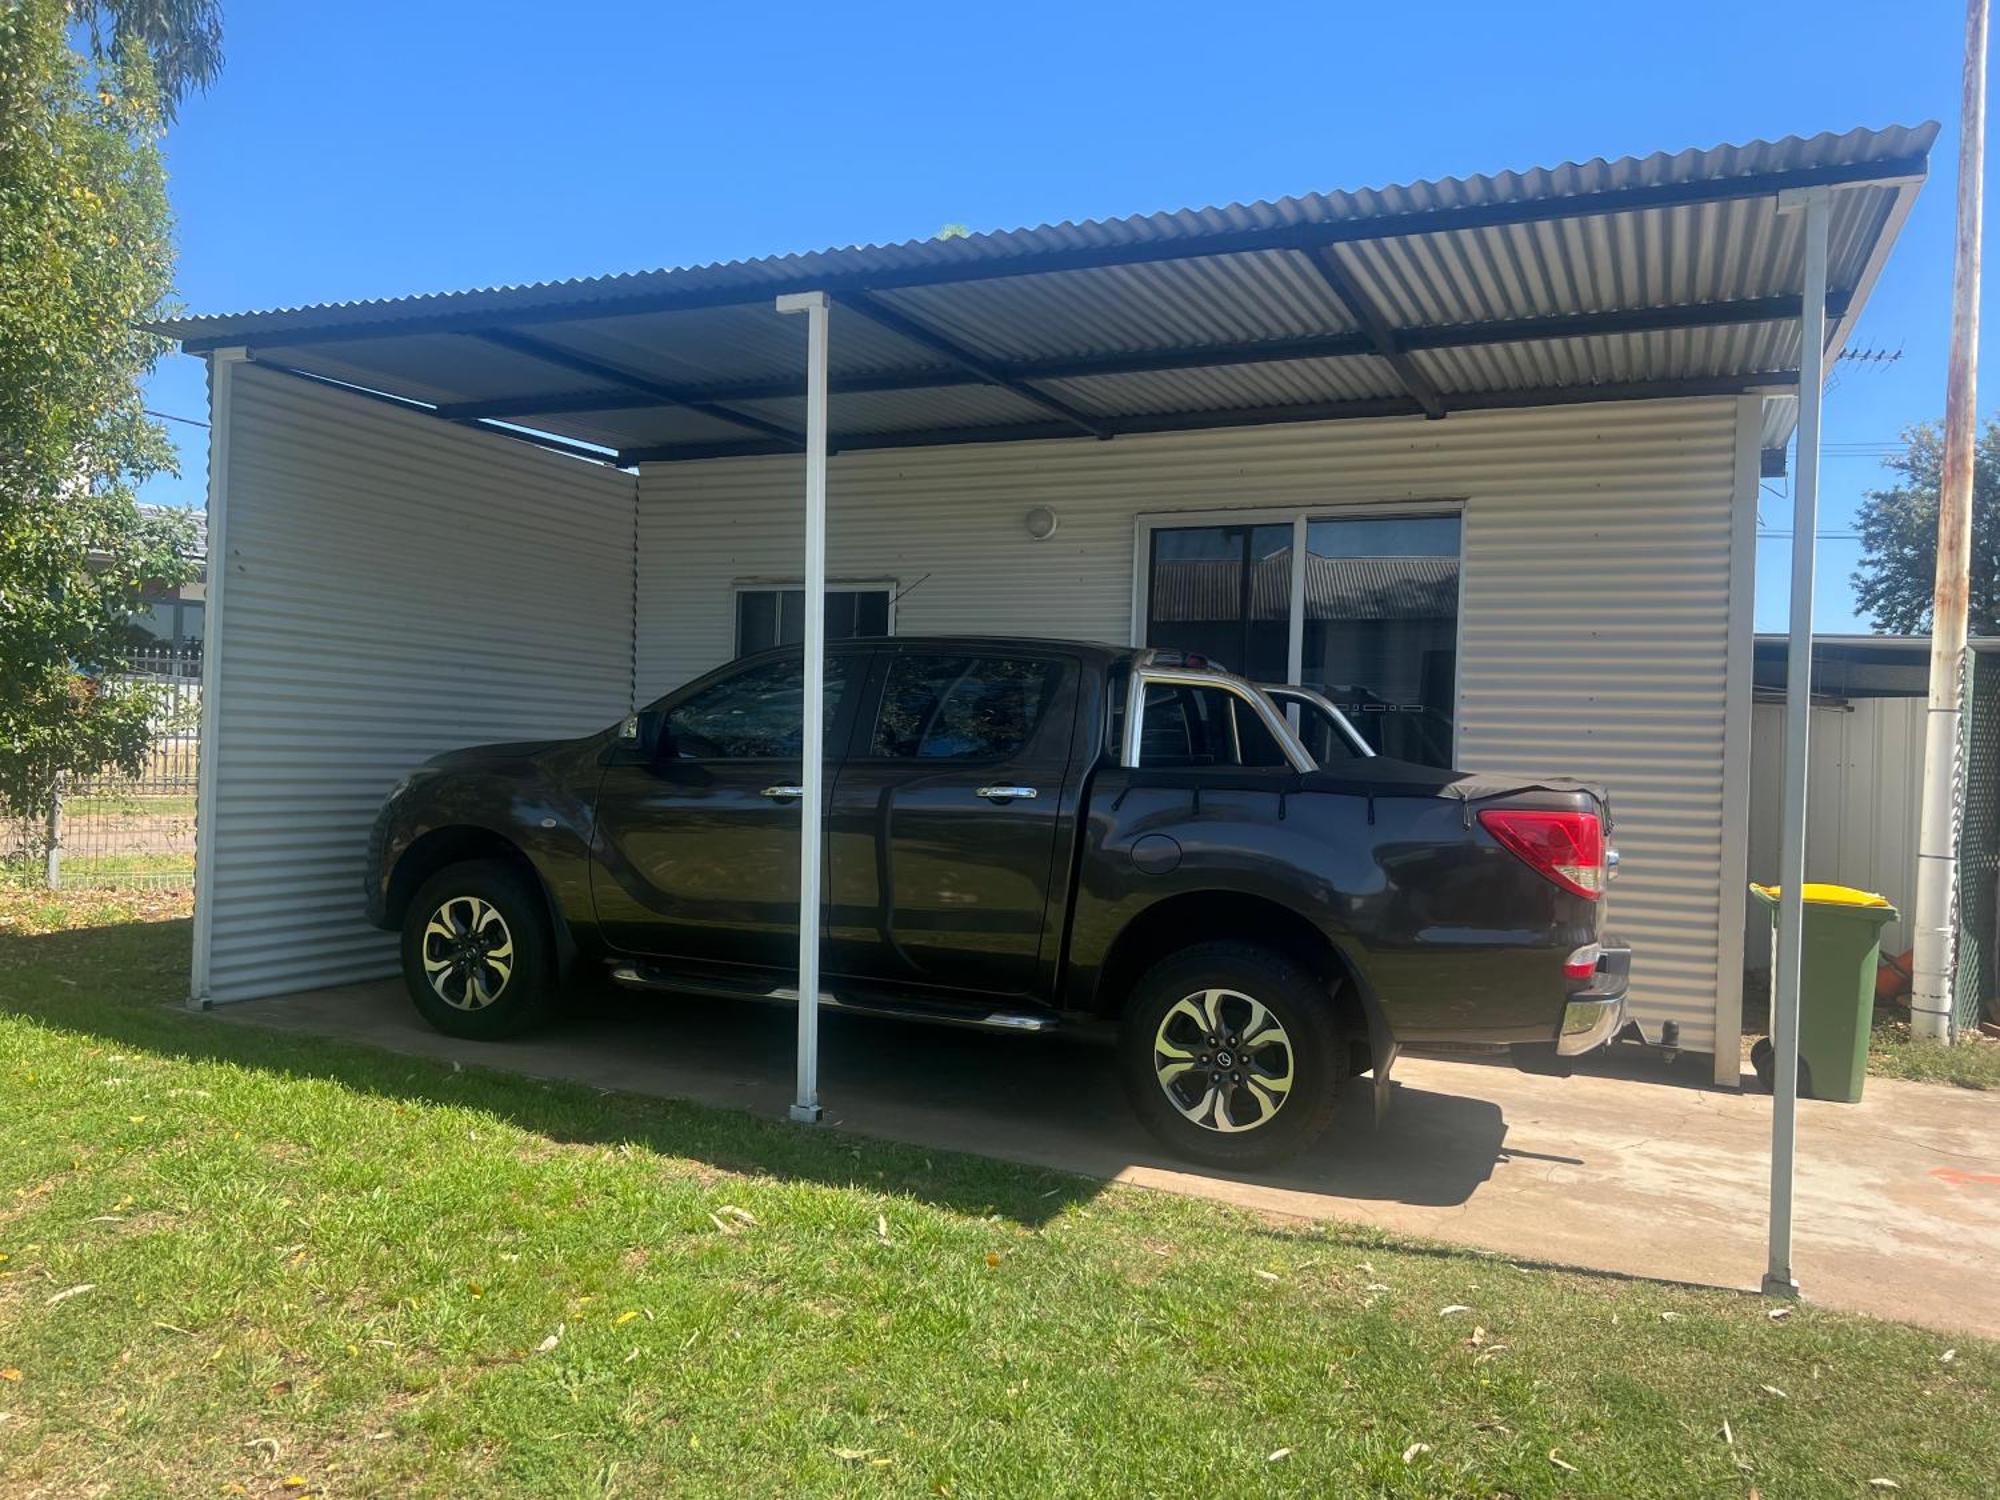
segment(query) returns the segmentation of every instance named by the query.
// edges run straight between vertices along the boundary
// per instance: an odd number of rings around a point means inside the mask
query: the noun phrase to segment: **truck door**
[[[783,969],[796,967],[799,867],[803,661],[799,653],[757,659],[664,700],[661,749],[650,764],[612,763],[604,769],[597,804],[592,893],[605,941],[621,952]],[[830,788],[870,654],[847,649],[826,656],[825,743]]]
[[[1049,930],[1049,903],[1081,672],[1076,658],[1005,646],[983,649],[947,645],[883,651],[830,804],[830,880],[827,971],[865,980],[1006,995],[1032,994]]]

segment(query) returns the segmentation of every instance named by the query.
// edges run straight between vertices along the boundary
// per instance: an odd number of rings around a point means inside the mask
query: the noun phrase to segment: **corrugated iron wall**
[[[570,735],[602,727],[627,709],[632,682],[633,476],[468,431],[300,379],[241,365],[232,373],[225,555],[211,558],[211,569],[228,569],[219,637],[220,734],[202,753],[217,756],[213,826],[200,829],[201,859],[212,862],[210,999],[236,1000],[393,972],[396,940],[362,921],[362,880],[368,829],[384,794],[408,769],[443,749],[488,741]]]
[[[834,458],[829,471],[829,576],[897,579],[899,633],[984,631],[1129,641],[1134,601],[1135,517],[1160,511],[1464,499],[1460,758],[1471,769],[1586,775],[1611,785],[1626,864],[1612,901],[1614,925],[1636,943],[1634,994],[1649,1035],[1670,1018],[1691,1050],[1712,1047],[1718,1006],[1733,1015],[1738,975],[1718,963],[1723,923],[1738,920],[1735,895],[1722,902],[1724,767],[1733,498],[1737,491],[1737,402],[1725,399],[1456,414],[1443,422],[1397,419],[1082,441],[857,453]],[[728,658],[733,648],[733,583],[800,575],[803,462],[790,457],[647,466],[640,474],[639,698],[643,701]],[[1056,510],[1060,529],[1045,543],[1029,539],[1022,518],[1036,504]]]

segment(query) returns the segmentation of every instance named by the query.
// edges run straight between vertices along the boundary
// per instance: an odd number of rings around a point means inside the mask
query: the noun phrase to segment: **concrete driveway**
[[[1277,1171],[1240,1178],[1193,1169],[1160,1152],[1127,1112],[1106,1048],[1086,1040],[998,1036],[828,1015],[822,1030],[822,1092],[830,1125],[878,1137],[985,1154],[1310,1219],[1337,1219],[1538,1260],[1604,1271],[1755,1290],[1763,1271],[1770,1100],[1703,1086],[1646,1058],[1611,1064],[1563,1081],[1494,1066],[1406,1058],[1387,1120],[1375,1130],[1367,1087],[1353,1089],[1329,1142]],[[1809,1300],[1884,1317],[2000,1337],[2000,1096],[1873,1079],[1860,1106],[1801,1102],[1796,1271]],[[218,1017],[531,1075],[781,1115],[791,1095],[794,1016],[791,1011],[648,996],[588,996],[566,1020],[533,1037],[499,1044],[452,1041],[424,1026],[394,981],[223,1007]]]

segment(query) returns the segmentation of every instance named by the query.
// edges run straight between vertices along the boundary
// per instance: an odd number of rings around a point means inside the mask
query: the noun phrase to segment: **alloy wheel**
[[[1210,988],[1182,997],[1164,1015],[1154,1041],[1154,1068],[1159,1084],[1178,1112],[1198,1126],[1221,1133],[1239,1133],[1266,1125],[1284,1105],[1293,1087],[1295,1063],[1292,1041],[1274,1014],[1257,999],[1234,989]]]
[[[484,1009],[498,999],[512,977],[514,958],[513,937],[497,907],[479,897],[467,895],[447,898],[438,904],[422,933],[422,960],[427,980],[437,996],[453,1008],[469,1011]]]

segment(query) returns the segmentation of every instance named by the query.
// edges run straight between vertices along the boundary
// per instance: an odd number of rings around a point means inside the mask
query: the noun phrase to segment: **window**
[[[1155,530],[1152,539],[1146,645],[1195,653],[1254,681],[1286,681],[1289,647],[1292,523],[1204,526]]]
[[[739,587],[736,597],[736,655],[745,655],[775,646],[802,643],[804,632],[804,589],[793,587]],[[895,584],[886,582],[855,585],[829,584],[825,598],[825,624],[826,640],[889,636]]]
[[[1197,652],[1259,682],[1291,681],[1290,661],[1300,662],[1298,680],[1334,701],[1377,752],[1430,765],[1449,765],[1453,758],[1462,518],[1454,514],[1311,516],[1155,528],[1150,531],[1145,645]],[[1294,548],[1305,551],[1302,597],[1294,597]]]
[[[1281,746],[1254,709],[1233,692],[1220,688],[1158,684],[1148,687],[1140,748],[1140,765],[1145,768],[1224,767],[1282,767],[1290,764]]]
[[[1302,679],[1333,701],[1379,754],[1443,767],[1452,763],[1460,561],[1460,518],[1455,516],[1313,519],[1307,525],[1307,581],[1303,628]]]
[[[896,657],[890,662],[870,754],[884,758],[953,759],[1002,759],[1020,752],[1044,716],[1058,676],[1057,662],[1037,659],[910,654]]]
[[[799,759],[803,750],[803,660],[787,658],[761,664],[714,684],[670,711],[667,721],[674,756],[685,759]],[[835,719],[853,667],[852,656],[829,656],[825,663],[824,717],[830,725]]]

